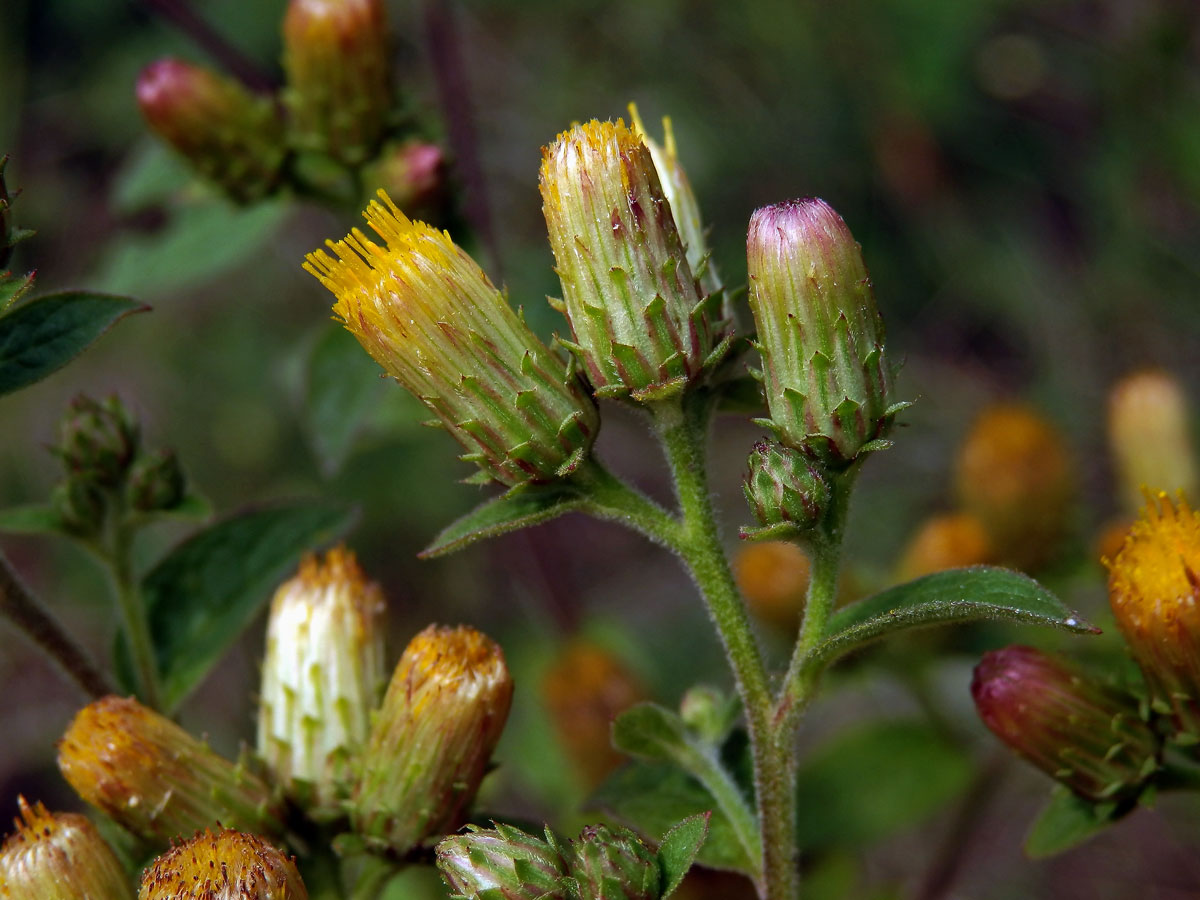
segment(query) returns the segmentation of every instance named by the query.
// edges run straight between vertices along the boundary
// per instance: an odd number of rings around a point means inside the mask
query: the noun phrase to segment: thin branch
[[[86,651],[75,641],[52,613],[27,588],[4,556],[0,553],[0,615],[6,618],[57,663],[84,693],[94,699],[117,692],[109,680],[96,666]]]

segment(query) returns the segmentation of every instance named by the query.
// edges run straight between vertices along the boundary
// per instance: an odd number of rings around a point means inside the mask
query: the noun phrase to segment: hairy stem
[[[157,710],[162,710],[162,697],[156,656],[147,616],[140,589],[133,571],[132,558],[132,532],[125,522],[123,508],[117,515],[110,546],[105,555],[111,571],[118,608],[141,691],[141,700],[148,706]]]
[[[4,556],[0,553],[0,613],[56,662],[77,686],[90,698],[96,699],[115,692],[108,678],[99,670],[86,651],[75,641],[49,609],[33,595]]]

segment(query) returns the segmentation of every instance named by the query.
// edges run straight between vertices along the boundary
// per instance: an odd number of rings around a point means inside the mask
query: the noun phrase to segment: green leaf
[[[668,831],[661,843],[658,853],[659,864],[662,875],[662,898],[669,896],[677,888],[692,865],[705,841],[708,831],[709,814],[698,814],[684,819]]]
[[[604,811],[650,838],[661,842],[673,826],[682,819],[709,812],[708,837],[696,855],[697,862],[708,867],[739,872],[754,877],[754,867],[729,820],[718,808],[713,798],[697,780],[671,764],[635,762],[618,770],[606,780],[588,801],[588,807]]]
[[[352,335],[339,325],[328,328],[316,343],[308,360],[306,391],[306,421],[309,438],[327,476],[335,474],[343,463],[351,447],[355,436],[367,414],[376,404],[383,382],[380,368]]]
[[[808,850],[838,846],[858,849],[920,822],[960,795],[970,781],[973,766],[964,752],[927,724],[909,721],[884,721],[854,728],[831,739],[803,762],[797,774],[798,820],[798,845]]]
[[[1024,848],[1027,855],[1035,859],[1052,856],[1073,848],[1085,842],[1115,821],[1113,804],[1094,804],[1076,795],[1064,786],[1059,785],[1053,791],[1047,804],[1035,820],[1026,838]]]
[[[586,499],[578,488],[565,482],[554,482],[542,485],[530,485],[518,491],[507,493],[484,503],[462,517],[439,533],[430,545],[418,554],[422,558],[433,558],[459,550],[477,541],[541,523],[581,507]]]
[[[617,716],[612,726],[612,741],[615,748],[629,755],[651,761],[675,761],[692,753],[691,742],[685,726],[680,717],[671,711],[654,703],[645,702],[634,705]]]
[[[828,637],[811,652],[810,660],[825,665],[866,643],[906,629],[985,619],[999,619],[1055,627],[1078,633],[1098,633],[1098,629],[1070,610],[1050,591],[1024,574],[1003,568],[980,566],[935,573],[891,588],[843,608],[831,618]]]
[[[354,513],[342,507],[307,502],[245,513],[205,528],[171,551],[143,580],[142,590],[162,681],[165,706],[172,712],[206,675],[257,614],[276,586],[294,569],[301,554],[326,542],[349,527]]]
[[[57,511],[49,504],[30,504],[0,510],[0,531],[15,534],[54,534],[63,532],[63,523]]]
[[[0,396],[41,380],[68,363],[122,318],[130,313],[148,310],[147,306],[129,298],[81,291],[70,291],[42,297],[18,306],[0,317]]]

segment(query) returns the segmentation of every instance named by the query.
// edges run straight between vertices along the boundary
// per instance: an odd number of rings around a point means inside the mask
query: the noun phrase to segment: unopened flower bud
[[[893,400],[893,370],[885,349],[884,325],[875,305],[872,285],[859,247],[841,217],[822,200],[812,198],[781,203],[754,211],[747,236],[749,302],[757,327],[757,346],[762,357],[764,386],[771,419],[765,422],[782,443],[810,454],[827,466],[838,468],[851,464],[861,452],[881,448],[898,411],[907,405]]]
[[[488,476],[508,486],[552,480],[573,472],[590,449],[600,425],[595,405],[570,369],[538,339],[478,266],[447,234],[408,219],[381,191],[382,204],[374,200],[363,215],[387,246],[378,246],[356,228],[345,240],[329,244],[339,259],[319,250],[308,255],[305,267],[338,298],[334,310],[367,351],[398,382],[422,401],[468,452],[463,458],[478,464]]]
[[[308,900],[307,891],[293,860],[257,835],[226,828],[219,828],[215,831],[205,830],[182,842],[160,856],[143,871],[138,900]]]
[[[1156,710],[1172,715],[1181,740],[1191,743],[1200,742],[1200,515],[1181,498],[1174,502],[1162,492],[1155,497],[1148,497],[1140,519],[1133,525],[1119,553],[1109,563],[1109,597],[1118,626],[1146,678]]]
[[[376,715],[370,741],[360,759],[361,775],[354,792],[351,813],[355,831],[373,844],[381,844],[401,855],[431,836],[442,835],[460,825],[476,793],[504,727],[512,699],[512,682],[500,647],[479,631],[463,626],[455,628],[430,626],[411,641],[397,666],[382,705]]]
[[[179,506],[186,494],[186,476],[174,450],[166,449],[140,458],[132,467],[129,484],[129,498],[133,508],[141,512],[169,511]]]
[[[447,838],[437,845],[436,862],[444,880],[455,896],[472,900],[563,900],[567,896],[561,881],[566,872],[565,863],[557,849],[549,843],[510,826],[497,823],[494,829],[483,829],[469,825],[467,833]]]
[[[680,700],[680,717],[686,726],[703,740],[711,744],[719,744],[727,736],[735,721],[740,707],[736,699],[728,696],[712,685],[697,685],[688,689]]]
[[[138,452],[140,444],[140,430],[137,423],[115,394],[101,402],[85,395],[79,395],[73,399],[67,412],[60,424],[60,442],[53,450],[61,459],[68,475],[77,475],[102,488],[113,488],[122,484]]]
[[[268,622],[257,732],[257,754],[264,760],[276,783],[315,819],[334,817],[343,811],[353,783],[351,764],[370,734],[370,713],[376,706],[385,679],[382,618],[385,606],[380,586],[368,581],[352,552],[337,546],[321,560],[311,555],[302,560],[298,574],[275,591]]]
[[[208,69],[166,57],[145,68],[139,77],[136,89],[138,103],[150,127],[187,159],[195,170],[222,188],[235,202],[246,203],[266,195],[276,186],[285,154],[282,123],[270,99],[253,95],[239,84]]]
[[[986,654],[976,668],[971,688],[977,711],[989,729],[1019,755],[1087,800],[1120,802],[1136,796],[1145,780],[1157,767],[1161,748],[1159,738],[1141,716],[1136,697],[1098,681],[1059,660],[1030,647],[1012,646]]]
[[[1180,382],[1165,372],[1152,370],[1131,374],[1115,385],[1109,396],[1108,427],[1110,445],[1114,455],[1122,499],[1129,513],[1135,513],[1142,504],[1143,489],[1179,493],[1195,498],[1198,486],[1195,450],[1190,436],[1191,424],[1187,400]]]
[[[21,819],[13,821],[17,831],[7,837],[0,851],[0,897],[9,900],[133,900],[134,893],[131,881],[110,847],[85,817],[74,813],[49,813],[40,802],[31,808],[23,797],[18,797]]]
[[[990,536],[997,561],[1031,569],[1051,559],[1061,543],[1074,487],[1069,456],[1062,434],[1050,423],[1027,406],[1000,403],[981,413],[958,451],[955,478],[957,494],[962,508],[980,521]]]
[[[930,574],[950,569],[984,564],[994,561],[991,541],[984,526],[975,516],[965,513],[951,513],[932,516],[924,522],[910,540],[897,567],[898,580],[906,581]]]
[[[696,281],[648,147],[623,123],[593,121],[563,133],[543,153],[539,182],[549,237],[564,295],[557,307],[566,314],[574,337],[569,346],[584,364],[598,395],[624,397],[647,402],[675,395],[717,361],[728,346],[719,317],[720,295],[706,296]]]
[[[542,698],[561,745],[587,787],[596,787],[628,758],[613,747],[610,736],[613,721],[617,715],[636,703],[648,699],[647,691],[635,673],[611,651],[599,645],[582,640],[574,640],[567,644],[549,665],[540,682]]]
[[[279,813],[264,782],[241,766],[222,757],[167,718],[130,699],[108,696],[86,706],[77,714],[57,747],[60,772],[83,799],[144,840],[162,843],[219,822],[248,830],[281,832]]]
[[[290,0],[283,24],[284,54],[283,62],[287,80],[284,96],[290,115],[294,142],[302,149],[321,152],[354,166],[372,157],[385,130],[392,103],[391,75],[385,11],[383,0]]]
[[[831,498],[830,488],[817,464],[803,452],[773,441],[761,440],[755,443],[748,464],[748,471],[743,484],[746,499],[761,528],[742,528],[742,537],[774,535],[787,531],[802,532],[814,527],[824,516]]]
[[[734,562],[734,570],[737,583],[750,611],[758,618],[786,631],[795,631],[799,626],[808,588],[811,570],[810,560],[803,550],[793,542],[765,540],[746,544],[738,549]]]
[[[618,826],[593,825],[584,828],[578,840],[571,843],[573,857],[570,861],[571,874],[578,884],[579,900],[657,900],[661,895],[661,872],[656,854],[631,830]]]
[[[399,208],[411,215],[418,213],[436,215],[440,210],[446,185],[446,158],[443,149],[436,144],[418,140],[407,140],[397,144],[385,146],[377,158],[363,168],[362,179],[364,184],[383,189],[393,200]]]
[[[73,536],[84,539],[94,538],[103,529],[108,506],[104,491],[93,481],[81,474],[67,475],[66,480],[55,487],[51,496],[51,503],[64,529]]]

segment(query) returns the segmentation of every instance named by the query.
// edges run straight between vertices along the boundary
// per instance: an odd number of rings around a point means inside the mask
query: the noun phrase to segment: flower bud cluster
[[[176,845],[153,861],[143,872],[138,900],[308,900],[308,894],[294,861],[274,846],[255,834],[220,827],[201,831]]]
[[[81,394],[74,399],[60,424],[59,442],[51,448],[64,467],[64,480],[55,488],[53,503],[64,528],[78,537],[90,539],[102,534],[110,517],[168,511],[179,507],[186,494],[186,479],[177,456],[169,449],[146,453],[142,443],[140,426],[117,396],[113,394],[101,402]]]
[[[454,896],[468,900],[620,900],[658,900],[662,895],[662,870],[656,853],[631,830],[619,826],[591,825],[584,828],[578,839],[566,845],[547,828],[545,841],[510,826],[497,824],[492,830],[469,826],[466,833],[445,839],[437,845],[437,866]]]

